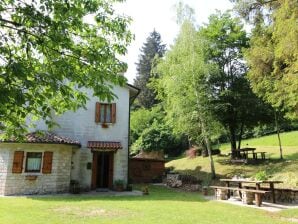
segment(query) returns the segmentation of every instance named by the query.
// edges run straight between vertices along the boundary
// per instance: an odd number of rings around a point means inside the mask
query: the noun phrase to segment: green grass
[[[257,138],[243,140],[241,144],[244,147],[267,146],[279,146],[277,134],[272,134],[274,135],[270,135]],[[282,146],[293,146],[298,147],[298,131],[294,131],[290,132],[287,132],[281,133],[281,138]],[[230,145],[228,142],[227,144],[224,144],[219,148],[224,149],[230,149]]]
[[[276,224],[284,224],[291,223],[282,217],[292,217],[288,214],[274,214],[265,212],[257,209],[242,207],[214,201],[206,201],[197,193],[189,193],[177,192],[165,188],[154,186],[149,186],[150,195],[146,196],[114,197],[92,196],[71,196],[34,197],[30,198],[20,197],[15,198],[11,197],[0,198],[0,223],[15,224],[71,224],[80,224],[105,223],[110,224],[114,223],[121,224],[139,224],[158,223],[169,224],[187,224],[191,223],[210,224],[234,224],[236,219],[238,224],[261,224],[265,223]]]
[[[294,132],[282,133],[283,149],[284,161],[279,160],[279,150],[278,143],[275,141],[276,135],[246,140],[243,142],[243,146],[256,147],[258,151],[263,151],[267,152],[266,155],[270,160],[257,165],[234,165],[229,163],[229,156],[214,156],[215,166],[216,172],[219,178],[227,177],[230,178],[236,175],[239,175],[247,177],[254,177],[257,172],[265,170],[271,180],[281,180],[285,182],[278,186],[285,187],[289,187],[298,188],[298,131],[292,131]],[[183,158],[175,159],[166,163],[166,167],[172,167],[179,172],[193,175],[207,183],[204,184],[210,184],[210,163],[208,158],[198,157],[193,159]],[[223,154],[230,152],[230,148],[229,144],[225,144],[220,147]]]

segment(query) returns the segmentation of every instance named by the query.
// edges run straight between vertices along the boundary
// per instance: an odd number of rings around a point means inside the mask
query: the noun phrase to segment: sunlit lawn
[[[219,178],[222,177],[232,177],[236,175],[240,175],[246,177],[252,177],[260,171],[266,171],[270,179],[284,181],[284,183],[278,186],[285,187],[298,188],[298,131],[292,131],[294,132],[283,133],[281,137],[283,144],[283,155],[286,160],[280,161],[279,159],[279,149],[276,135],[267,136],[243,141],[243,146],[253,147],[257,148],[257,151],[266,151],[266,157],[271,159],[263,163],[256,165],[229,164],[229,156],[214,156],[215,168]],[[209,158],[198,157],[193,159],[189,159],[184,157],[185,158],[180,158],[174,159],[166,164],[167,167],[173,167],[176,171],[193,175],[204,181],[204,184],[209,184],[208,179],[210,176],[210,165]],[[230,152],[230,144],[223,144],[220,148],[223,154]]]
[[[78,223],[82,224],[93,223],[99,224],[104,223],[115,223],[120,224],[125,223],[134,224],[132,223],[144,224],[148,223],[175,224],[188,224],[192,223],[209,224],[235,223],[240,224],[261,224],[268,223],[272,224],[291,223],[284,219],[293,216],[290,214],[274,213],[270,213],[256,209],[236,206],[220,202],[204,200],[198,193],[187,193],[177,192],[160,187],[149,186],[150,196],[111,197],[95,196],[74,196],[68,197],[64,196],[40,197],[25,198],[25,197],[14,198],[10,197],[0,198],[0,223],[10,224],[19,223],[26,224],[49,223],[53,224],[70,223],[74,224]]]

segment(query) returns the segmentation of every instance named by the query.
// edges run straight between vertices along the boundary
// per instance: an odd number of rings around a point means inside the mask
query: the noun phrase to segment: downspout
[[[141,91],[140,89],[136,88],[138,91],[136,95],[129,98],[129,109],[128,126],[128,142],[127,140],[128,144],[127,147],[128,151],[127,160],[127,187],[128,189],[128,185],[132,184],[130,183],[129,172],[129,168],[130,152],[130,120],[131,105],[132,105],[134,101],[140,93]]]

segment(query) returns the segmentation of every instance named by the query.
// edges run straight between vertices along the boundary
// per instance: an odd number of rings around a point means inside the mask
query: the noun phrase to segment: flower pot
[[[123,185],[116,185],[114,188],[115,191],[120,192],[124,191],[124,189]]]

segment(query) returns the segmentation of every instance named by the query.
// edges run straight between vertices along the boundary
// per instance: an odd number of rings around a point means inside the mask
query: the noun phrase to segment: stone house
[[[117,98],[112,102],[101,102],[98,98],[93,96],[92,90],[88,90],[89,101],[87,103],[85,109],[81,108],[75,112],[69,111],[60,116],[54,117],[54,121],[60,125],[49,131],[43,121],[38,122],[35,129],[30,133],[25,136],[25,141],[19,142],[12,140],[0,142],[0,195],[39,194],[68,192],[71,180],[78,181],[82,190],[103,189],[112,189],[114,180],[121,180],[126,184],[128,180],[129,130],[130,105],[140,91],[137,88],[128,84],[124,87],[116,86],[113,87],[113,91]]]

